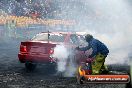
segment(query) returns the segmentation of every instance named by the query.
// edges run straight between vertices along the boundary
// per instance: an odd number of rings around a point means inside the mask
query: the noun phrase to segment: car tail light
[[[27,52],[27,50],[26,46],[22,45],[20,47],[20,51],[23,52]]]
[[[53,54],[54,53],[54,49],[51,48],[49,52],[49,54]]]

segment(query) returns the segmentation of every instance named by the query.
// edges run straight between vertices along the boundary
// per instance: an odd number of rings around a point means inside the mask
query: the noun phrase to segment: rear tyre
[[[25,65],[27,71],[34,71],[37,65],[36,63],[28,62],[26,62]]]

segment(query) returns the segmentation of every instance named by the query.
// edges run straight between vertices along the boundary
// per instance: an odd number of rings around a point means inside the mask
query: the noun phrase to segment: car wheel
[[[35,63],[30,62],[26,62],[25,65],[27,71],[32,71],[36,68],[37,64]]]

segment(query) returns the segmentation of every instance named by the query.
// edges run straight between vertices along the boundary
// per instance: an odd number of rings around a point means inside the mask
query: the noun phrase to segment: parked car
[[[55,65],[52,67],[55,67],[57,59],[51,56],[54,54],[54,49],[56,45],[62,44],[62,43],[66,45],[66,47],[67,47],[73,50],[80,44],[80,40],[83,40],[83,34],[79,32],[74,33],[66,32],[43,32],[41,33],[40,33],[34,36],[31,40],[27,41],[21,42],[20,47],[20,51],[18,55],[19,60],[21,63],[25,63],[25,67],[29,70],[34,70],[36,67],[37,63],[41,63],[49,65]]]

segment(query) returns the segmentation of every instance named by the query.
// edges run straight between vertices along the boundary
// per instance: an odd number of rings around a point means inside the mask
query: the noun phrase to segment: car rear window
[[[54,34],[50,33],[48,36],[48,33],[40,33],[42,34],[38,34],[31,39],[31,40],[38,41],[48,41],[49,38],[49,41],[56,42],[64,42],[64,35],[60,34]]]

